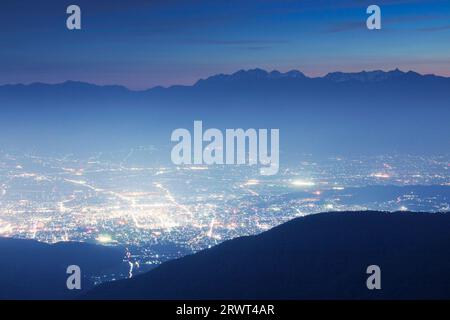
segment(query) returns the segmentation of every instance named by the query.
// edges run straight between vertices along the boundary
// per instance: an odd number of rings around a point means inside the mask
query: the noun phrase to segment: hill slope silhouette
[[[91,299],[420,299],[433,299],[450,298],[450,214],[360,212],[342,213],[325,213],[295,219],[259,235],[234,239],[207,250],[166,263],[147,273],[128,280],[106,283],[88,292],[84,298]],[[374,264],[380,266],[382,290],[367,290],[367,267]]]
[[[32,240],[0,238],[0,299],[73,299],[83,292],[93,287],[93,281],[91,277],[100,275],[106,270],[119,268],[122,262],[125,249],[117,247],[107,247],[84,243],[68,242],[62,242],[51,245]],[[81,268],[82,284],[82,290],[67,290],[66,283],[67,277],[66,270],[69,265],[77,265]]]

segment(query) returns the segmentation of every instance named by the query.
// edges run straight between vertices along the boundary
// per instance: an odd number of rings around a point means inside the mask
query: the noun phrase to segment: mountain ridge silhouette
[[[224,73],[214,74],[205,78],[198,79],[191,85],[186,85],[156,86],[150,88],[139,90],[133,90],[119,84],[112,84],[102,85],[89,82],[74,80],[67,80],[62,82],[54,83],[34,82],[26,84],[21,83],[9,84],[1,84],[0,88],[10,89],[14,88],[49,87],[57,87],[66,86],[69,88],[80,87],[89,88],[96,87],[99,89],[113,89],[138,93],[175,88],[187,88],[196,86],[213,81],[226,81],[267,79],[271,80],[288,79],[323,80],[329,80],[335,82],[342,82],[356,80],[361,82],[380,81],[405,77],[405,79],[416,77],[415,78],[450,80],[450,77],[433,74],[422,74],[412,70],[406,71],[402,71],[398,68],[386,71],[378,69],[369,71],[365,70],[354,72],[334,71],[321,76],[308,76],[298,70],[294,69],[284,72],[279,71],[275,69],[270,71],[260,68],[252,69],[241,69],[233,73],[225,74]]]
[[[2,111],[0,122],[0,143],[4,148],[34,150],[39,145],[39,150],[67,152],[95,152],[99,150],[107,152],[114,148],[123,149],[138,145],[152,145],[162,149],[169,143],[171,132],[177,128],[190,128],[195,120],[202,120],[205,126],[216,128],[279,128],[281,133],[282,147],[286,150],[328,156],[353,154],[420,153],[439,154],[448,147],[448,129],[447,120],[450,116],[450,78],[396,70],[353,73],[331,73],[324,77],[310,78],[297,71],[280,72],[276,71],[268,72],[260,69],[238,71],[230,75],[217,75],[201,80],[190,86],[157,87],[141,91],[132,91],[122,86],[101,86],[71,81],[56,85],[36,84],[30,85],[0,86],[0,107]]]
[[[86,294],[82,299],[288,299],[450,299],[450,259],[450,232],[450,213],[443,214],[398,212],[394,213],[368,211],[364,212],[332,212],[297,218],[258,235],[233,239],[198,253],[165,263],[151,271],[131,279],[102,284]],[[381,290],[368,290],[366,286],[367,275],[366,270],[369,265],[378,265],[381,269]]]
[[[125,249],[120,247],[108,247],[78,242],[60,242],[53,244],[44,243],[29,239],[0,238],[0,295],[0,299],[73,299],[93,286],[93,276],[100,276],[107,270],[121,270]],[[68,290],[66,286],[66,280],[68,276],[66,270],[69,265],[77,265],[81,268],[82,290]]]

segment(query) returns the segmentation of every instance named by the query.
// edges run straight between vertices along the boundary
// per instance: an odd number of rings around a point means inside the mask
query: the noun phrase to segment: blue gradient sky
[[[346,0],[332,1],[310,0],[212,0],[208,1],[174,0],[153,1],[133,0],[126,1],[110,0],[33,1],[3,0],[0,5],[0,84],[40,82],[56,83],[68,80],[77,80],[100,84],[120,84],[137,90],[159,85],[190,84],[201,78],[218,73],[229,73],[237,70],[257,67],[285,71],[297,68],[312,77],[334,71],[352,71],[396,68],[450,76],[450,1],[432,0]],[[370,31],[365,28],[366,9],[369,4],[377,4],[383,9],[382,31]],[[66,8],[70,4],[79,4],[82,10],[82,31],[70,31],[65,28]]]

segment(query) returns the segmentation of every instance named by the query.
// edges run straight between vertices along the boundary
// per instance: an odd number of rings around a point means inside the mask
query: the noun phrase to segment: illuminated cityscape
[[[291,166],[281,166],[279,175],[271,177],[260,176],[257,166],[221,166],[217,167],[160,165],[147,166],[134,164],[141,155],[151,154],[153,148],[141,147],[111,155],[100,154],[80,160],[71,155],[52,157],[2,152],[0,156],[0,236],[34,239],[50,243],[61,241],[85,241],[108,245],[120,245],[127,249],[127,263],[145,270],[164,261],[182,256],[211,246],[231,238],[259,233],[296,217],[326,211],[363,210],[444,212],[450,210],[450,156],[384,156],[351,158],[336,157],[318,161],[309,155],[303,155],[298,163]]]

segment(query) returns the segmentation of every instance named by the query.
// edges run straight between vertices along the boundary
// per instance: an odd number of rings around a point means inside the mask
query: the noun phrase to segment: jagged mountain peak
[[[196,85],[205,83],[209,83],[225,81],[228,82],[245,80],[246,81],[254,80],[271,79],[301,78],[306,78],[306,76],[301,72],[297,70],[291,70],[286,72],[282,72],[275,70],[269,72],[263,69],[259,68],[245,70],[243,69],[238,71],[231,74],[222,74],[214,75],[205,79],[202,79],[197,82]]]
[[[335,72],[329,73],[322,78],[337,82],[353,81],[368,82],[375,82],[398,78],[405,76],[412,76],[421,77],[421,74],[411,71],[405,72],[400,70],[398,68],[389,71],[377,70],[370,71],[350,72]]]

